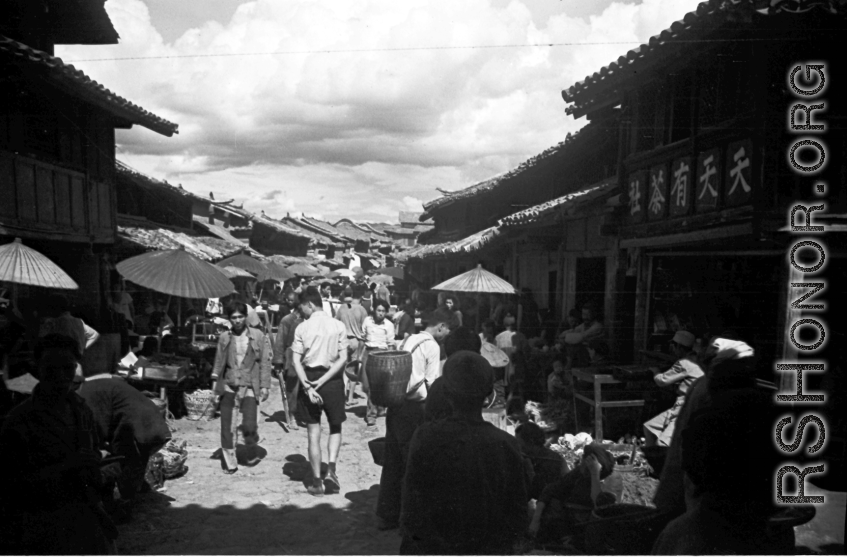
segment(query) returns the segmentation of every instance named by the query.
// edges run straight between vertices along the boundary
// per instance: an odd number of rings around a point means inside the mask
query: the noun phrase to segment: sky
[[[139,126],[117,132],[117,158],[138,171],[206,196],[243,202],[246,209],[274,216],[301,214],[334,221],[342,218],[396,223],[400,211],[422,211],[422,204],[440,196],[436,189],[458,190],[506,171],[559,142],[587,123],[566,115],[562,92],[697,8],[693,0],[192,0],[107,0],[106,8],[121,38],[117,46],[58,46],[55,53],[116,93],[179,126],[179,134],[169,139]]]

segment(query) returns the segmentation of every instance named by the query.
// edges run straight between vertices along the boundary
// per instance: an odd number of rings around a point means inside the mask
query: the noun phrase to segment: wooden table
[[[159,390],[160,398],[161,399],[166,402],[168,401],[167,394],[167,388],[177,388],[191,375],[189,374],[174,381],[148,378],[144,378],[138,374],[133,374],[125,377],[126,380],[133,383],[149,383]]]
[[[594,439],[600,443],[603,439],[603,424],[602,413],[604,408],[641,407],[645,404],[645,399],[638,399],[607,401],[602,401],[602,385],[609,385],[626,383],[615,379],[607,367],[602,369],[582,368],[573,368],[571,372],[574,379],[591,383],[593,387],[593,397],[589,397],[580,393],[574,388],[573,392],[574,400],[574,415],[576,420],[577,414],[576,403],[577,399],[591,405],[594,410]]]

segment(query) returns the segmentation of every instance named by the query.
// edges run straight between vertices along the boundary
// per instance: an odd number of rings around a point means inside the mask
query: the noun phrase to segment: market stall
[[[126,279],[147,288],[170,296],[192,299],[218,298],[233,293],[233,284],[218,267],[204,262],[181,249],[146,253],[117,263],[117,271]],[[180,388],[197,370],[197,362],[192,364],[192,358],[186,358],[185,354],[200,351],[206,347],[192,349],[189,339],[177,336],[167,352],[160,339],[160,350],[147,358],[139,365],[128,354],[124,362],[124,370],[128,379],[140,386],[151,385],[160,392],[163,400],[167,401],[167,389]]]

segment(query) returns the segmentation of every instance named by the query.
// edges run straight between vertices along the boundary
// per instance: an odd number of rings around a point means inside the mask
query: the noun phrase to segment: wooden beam
[[[667,246],[677,244],[693,243],[742,236],[751,236],[753,231],[752,222],[742,224],[703,230],[691,231],[691,232],[667,235],[642,238],[623,239],[620,243],[621,248],[645,247],[658,246]]]

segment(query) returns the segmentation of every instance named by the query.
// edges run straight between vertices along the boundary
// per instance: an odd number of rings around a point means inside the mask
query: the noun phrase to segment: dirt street
[[[377,427],[367,428],[363,421],[364,399],[360,397],[356,406],[349,408],[338,466],[341,493],[314,497],[306,492],[303,480],[308,471],[306,428],[286,433],[278,421],[283,415],[279,387],[275,386],[268,401],[260,406],[259,421],[260,444],[268,453],[261,463],[251,468],[241,466],[235,475],[224,475],[219,460],[211,457],[220,444],[219,419],[194,422],[184,418],[177,421],[174,437],[187,440],[189,449],[188,472],[181,478],[167,481],[163,491],[142,495],[130,523],[120,526],[119,551],[123,554],[397,554],[400,540],[398,531],[380,532],[375,527],[374,511],[381,468],[374,463],[366,442],[384,434],[384,418],[380,418]],[[326,463],[325,442],[328,432],[324,424],[324,459]]]

